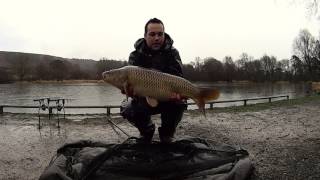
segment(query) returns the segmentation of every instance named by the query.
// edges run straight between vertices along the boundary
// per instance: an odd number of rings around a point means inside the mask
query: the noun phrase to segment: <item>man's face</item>
[[[145,39],[148,47],[152,49],[153,50],[159,50],[162,46],[164,43],[165,39],[164,28],[162,24],[158,23],[149,23],[147,27],[147,31],[145,35]]]

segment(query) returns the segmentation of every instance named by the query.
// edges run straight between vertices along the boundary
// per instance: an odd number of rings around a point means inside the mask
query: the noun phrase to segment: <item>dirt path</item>
[[[185,113],[184,117],[177,130],[177,138],[188,136],[200,137],[235,145],[239,145],[250,152],[250,157],[254,163],[256,169],[252,179],[320,179],[320,100],[313,100],[302,104],[279,106],[247,112],[239,111],[230,111],[212,110],[207,112],[207,120],[196,111],[189,111]],[[109,124],[99,116],[86,119],[82,116],[67,116],[67,121],[62,122],[60,130],[56,126],[56,120],[49,121],[43,120],[43,129],[37,130],[37,116],[28,114],[6,114],[0,115],[0,179],[37,179],[49,162],[51,158],[55,153],[56,149],[65,143],[83,139],[89,139],[114,143],[120,142],[126,139],[125,135],[119,131],[119,135],[114,132]],[[122,128],[132,136],[137,136],[139,132],[125,121],[118,118],[114,120]],[[154,117],[157,124],[159,124],[158,117]],[[155,138],[159,138],[156,133]]]

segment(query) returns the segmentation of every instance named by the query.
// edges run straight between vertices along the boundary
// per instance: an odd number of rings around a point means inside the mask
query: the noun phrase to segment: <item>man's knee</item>
[[[120,107],[120,113],[122,116],[122,117],[126,119],[136,127],[141,128],[139,127],[143,128],[151,125],[152,123],[150,118],[150,114],[148,111],[148,110],[143,104],[136,102],[130,98],[127,102],[126,98],[122,103]]]
[[[132,119],[136,117],[137,116],[143,116],[145,113],[145,111],[141,105],[137,102],[131,98],[127,99],[129,100],[125,99],[123,100],[120,106],[120,114],[124,117],[122,118],[128,119]]]

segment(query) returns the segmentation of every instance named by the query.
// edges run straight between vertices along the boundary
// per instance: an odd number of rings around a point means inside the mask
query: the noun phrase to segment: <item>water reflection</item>
[[[105,83],[80,83],[76,84],[72,83],[16,83],[12,84],[0,84],[0,105],[39,105],[33,99],[48,97],[61,97],[69,99],[66,103],[67,106],[94,106],[115,105],[119,105],[120,103],[125,97],[119,90]],[[258,97],[281,95],[288,95],[292,98],[303,96],[305,96],[308,90],[308,85],[305,83],[220,83],[208,84],[200,84],[198,85],[213,86],[219,89],[221,93],[219,101]],[[105,113],[106,109],[66,109],[66,114],[78,114]],[[17,113],[37,113],[38,109],[6,109],[6,111]],[[226,104],[217,104],[214,106],[225,106],[240,105],[243,103],[239,102],[240,103]],[[49,113],[41,111],[41,113],[45,114]]]

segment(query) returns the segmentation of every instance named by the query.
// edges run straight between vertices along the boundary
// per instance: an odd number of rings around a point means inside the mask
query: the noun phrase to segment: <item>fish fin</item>
[[[149,69],[153,71],[162,72],[160,70],[153,68]]]
[[[158,105],[158,101],[155,99],[150,97],[146,97],[146,100],[148,104],[152,107],[156,107]]]
[[[202,113],[204,116],[205,117],[206,117],[205,108],[205,102],[211,100],[217,99],[218,98],[220,93],[219,92],[219,91],[215,89],[205,88],[201,88],[200,91],[200,93],[197,99],[194,100],[196,103],[199,109]]]
[[[134,94],[133,88],[127,81],[123,84],[123,88],[127,99],[129,98],[127,97],[132,97]]]
[[[126,97],[127,101],[128,99],[128,97],[129,87],[127,82],[126,81],[123,85],[123,89],[125,93]]]

